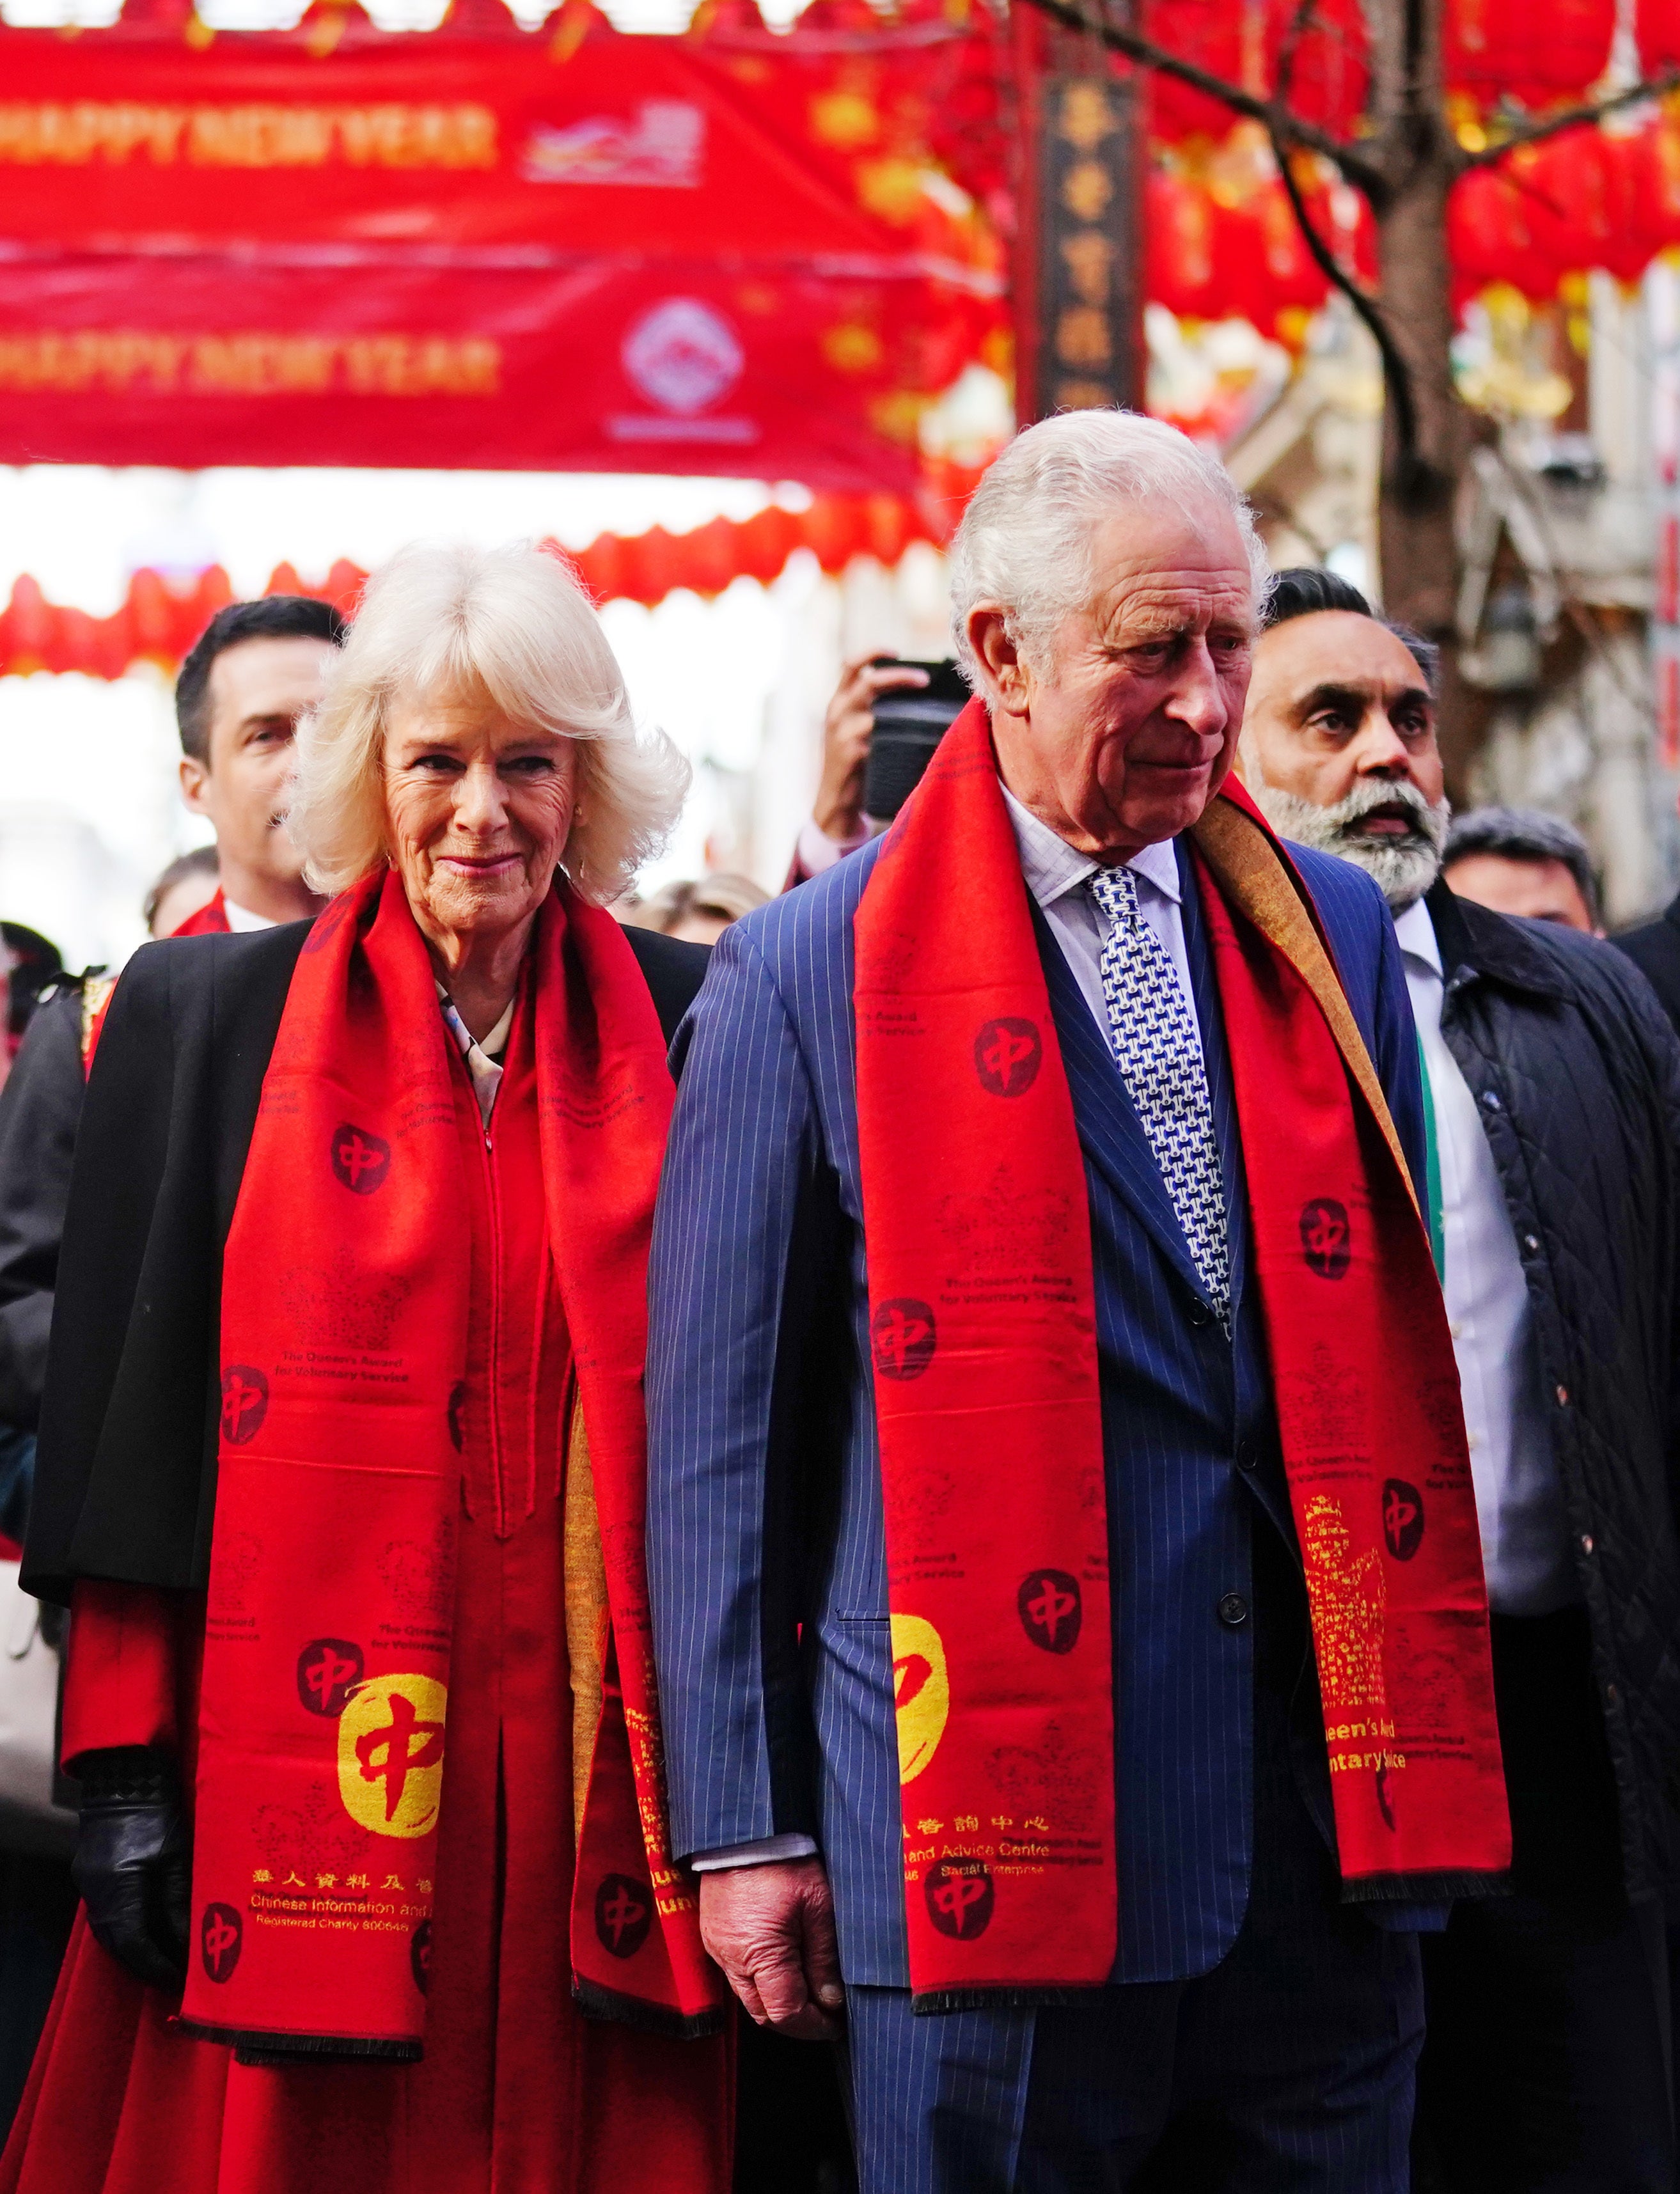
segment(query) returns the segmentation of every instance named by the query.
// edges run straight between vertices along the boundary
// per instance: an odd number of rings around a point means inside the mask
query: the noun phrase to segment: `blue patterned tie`
[[[1136,875],[1126,866],[1100,870],[1090,879],[1092,896],[1110,925],[1100,962],[1112,1046],[1129,1094],[1144,1128],[1211,1307],[1228,1331],[1230,1303],[1228,1250],[1223,1180],[1200,1046],[1178,974],[1164,945],[1140,913]]]

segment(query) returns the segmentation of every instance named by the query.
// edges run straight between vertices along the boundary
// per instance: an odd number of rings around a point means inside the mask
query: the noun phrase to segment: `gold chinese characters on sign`
[[[1113,78],[1064,75],[1046,83],[1043,148],[1044,190],[1040,267],[1042,346],[1041,382],[1047,410],[1087,408],[1136,402],[1135,343],[1129,321],[1135,314],[1135,272],[1127,244],[1135,231],[1130,95]]]

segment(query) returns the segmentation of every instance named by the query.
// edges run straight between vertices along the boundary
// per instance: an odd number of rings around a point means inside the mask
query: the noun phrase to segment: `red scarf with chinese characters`
[[[421,2053],[447,1714],[469,1300],[452,1066],[429,962],[397,877],[388,872],[351,888],[319,916],[299,958],[269,1067],[226,1251],[222,1281],[221,1444],[200,1712],[191,1952],[182,2022],[200,2036],[270,2051],[413,2058]],[[572,1933],[575,1990],[585,2005],[674,2031],[716,2024],[722,1983],[699,1947],[695,1898],[670,1861],[644,1566],[646,1266],[653,1199],[673,1098],[662,1035],[645,982],[616,922],[557,886],[539,914],[532,943],[539,1131],[550,1248],[576,1362],[577,1408],[586,1427],[609,1603],[602,1703],[578,1844]],[[620,1925],[596,1927],[599,1898],[618,1898]]]
[[[923,2009],[1102,1984],[1118,1941],[1109,1546],[1087,1192],[1070,1094],[986,716],[975,703],[952,729],[885,844],[854,916],[858,1113],[873,1363],[884,1490],[912,1990]],[[1451,1895],[1508,1866],[1510,1851],[1476,1521],[1454,1360],[1427,1239],[1385,1103],[1300,881],[1241,788],[1231,782],[1192,832],[1247,1165],[1253,1255],[1317,1655],[1344,1895],[1374,1900]]]

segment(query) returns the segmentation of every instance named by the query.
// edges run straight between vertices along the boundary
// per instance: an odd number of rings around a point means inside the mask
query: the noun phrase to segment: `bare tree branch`
[[[1671,68],[1598,101],[1585,103],[1542,118],[1531,123],[1515,125],[1509,133],[1478,152],[1459,152],[1458,168],[1460,174],[1494,166],[1516,149],[1545,141],[1573,128],[1596,123],[1616,112],[1649,98],[1660,96],[1680,87],[1680,70]]]
[[[1377,301],[1355,280],[1317,231],[1290,164],[1290,152],[1272,137],[1272,149],[1301,234],[1322,277],[1343,296],[1366,325],[1382,358],[1382,374],[1395,408],[1395,434],[1402,480],[1410,480],[1417,471],[1417,393],[1412,392],[1412,372]]]
[[[1188,61],[1128,27],[1088,11],[1074,0],[1030,0],[1030,4],[1067,27],[1085,33],[1142,66],[1155,69],[1223,103],[1235,112],[1261,122],[1277,142],[1317,152],[1332,162],[1349,183],[1361,191],[1374,205],[1387,202],[1388,185],[1381,168],[1331,133],[1302,118],[1277,100],[1264,100],[1193,62]]]
[[[1382,308],[1343,266],[1313,221],[1291,161],[1289,151],[1274,129],[1269,133],[1272,150],[1299,230],[1312,257],[1327,280],[1349,300],[1378,347],[1392,411],[1401,481],[1408,484],[1416,479],[1418,461],[1417,402],[1410,366],[1395,339]],[[1286,103],[1292,92],[1295,55],[1312,14],[1315,0],[1299,0],[1280,51],[1276,76],[1276,99]]]
[[[1277,62],[1275,99],[1280,104],[1286,104],[1292,95],[1294,61],[1300,41],[1315,20],[1316,0],[1298,0],[1280,46]]]

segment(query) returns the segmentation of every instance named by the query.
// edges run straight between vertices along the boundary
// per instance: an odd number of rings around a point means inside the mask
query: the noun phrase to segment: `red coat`
[[[565,1622],[562,1439],[570,1354],[545,1239],[529,1012],[519,1011],[488,1139],[463,1065],[456,1079],[473,1272],[457,1611],[424,2058],[418,2065],[336,2065],[285,2070],[237,2065],[228,2048],[188,2039],[172,2028],[174,2004],[120,1970],[79,1924],[0,2173],[0,2194],[294,2194],[340,2187],[369,2194],[722,2194],[728,2180],[732,2082],[726,2040],[675,2041],[581,2018],[571,2002],[567,1926],[573,1866],[571,1697]],[[161,1744],[180,1750],[189,1788],[204,1600],[140,1587],[78,1586],[65,1715],[65,1756],[99,1745]]]

